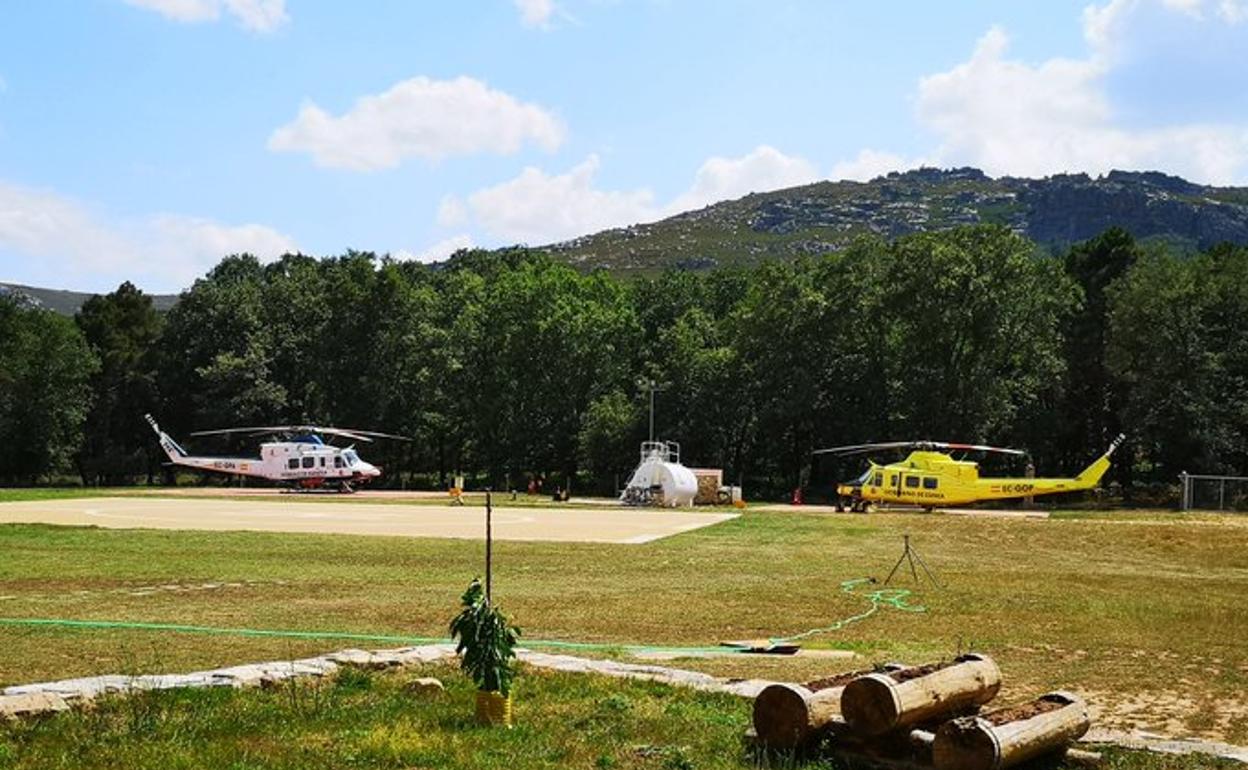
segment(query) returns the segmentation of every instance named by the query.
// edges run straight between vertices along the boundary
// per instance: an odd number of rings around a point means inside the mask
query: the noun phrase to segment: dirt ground
[[[408,506],[389,504],[234,500],[205,498],[169,499],[128,497],[124,498],[91,498],[0,503],[0,523],[41,523],[123,529],[157,529],[375,535],[469,539],[484,538],[485,516],[480,507],[423,504]],[[529,507],[497,509],[493,515],[493,536],[499,540],[641,544],[736,518],[735,514],[622,509],[586,510]]]

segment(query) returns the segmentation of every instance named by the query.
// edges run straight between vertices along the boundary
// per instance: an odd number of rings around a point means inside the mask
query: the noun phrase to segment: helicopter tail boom
[[[1078,488],[1093,488],[1098,484],[1110,466],[1110,458],[1125,439],[1125,434],[1119,434],[1111,443],[1106,452],[1075,478],[1076,482],[1082,486]]]
[[[1096,488],[1110,466],[1110,459],[1115,450],[1120,446],[1125,437],[1121,433],[1110,445],[1105,453],[1074,478],[993,478],[980,480],[980,484],[984,489],[977,499],[1006,499],[1090,490]]]
[[[154,418],[149,414],[144,414],[145,418],[159,438],[160,445],[168,457],[171,464],[205,471],[225,473],[235,475],[263,477],[261,461],[248,458],[202,457],[190,455],[170,436],[160,429]]]
[[[159,438],[160,444],[162,448],[169,458],[171,462],[179,463],[189,455],[174,439],[160,429],[154,418],[149,414],[144,414],[145,418]]]

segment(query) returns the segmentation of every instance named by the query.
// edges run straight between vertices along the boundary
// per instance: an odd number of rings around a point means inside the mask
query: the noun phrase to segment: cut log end
[[[940,728],[933,743],[933,763],[938,768],[956,768],[960,770],[995,770],[1001,766],[1001,748],[990,725],[977,717],[964,717],[947,723]]]
[[[883,674],[868,674],[849,683],[843,691],[841,701],[842,716],[853,729],[865,735],[878,735],[893,729],[897,724],[901,706],[895,694],[895,682]]]
[[[845,719],[853,729],[864,735],[875,736],[895,729],[916,727],[930,721],[972,712],[992,699],[1000,689],[1001,677],[996,664],[986,656],[972,654],[960,657],[951,664],[917,667],[894,672],[869,674],[848,684],[842,695],[841,710]]]
[[[799,685],[789,684],[772,684],[763,689],[756,698],[753,707],[753,723],[759,741],[765,745],[778,748],[790,748],[797,745],[804,739],[809,728],[806,701],[812,695],[811,691]]]
[[[933,762],[937,770],[998,770],[1011,767],[1034,757],[1064,749],[1088,730],[1090,722],[1086,705],[1078,696],[1064,692],[1054,692],[1041,697],[1030,703],[989,713],[982,716],[956,719],[945,724],[937,731],[933,745]]]

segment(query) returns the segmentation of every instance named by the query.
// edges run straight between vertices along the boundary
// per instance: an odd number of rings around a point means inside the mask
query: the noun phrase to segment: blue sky
[[[539,244],[662,216],[755,191],[828,178],[862,178],[919,165],[978,165],[993,174],[1039,176],[1057,172],[1155,168],[1212,184],[1248,183],[1248,0],[1129,0],[959,3],[702,0],[472,0],[468,2],[330,2],[326,0],[46,0],[8,5],[0,29],[0,281],[106,291],[126,278],[153,292],[182,289],[226,253],[249,250],[269,259],[294,248],[320,256],[355,248],[432,260],[462,245]]]

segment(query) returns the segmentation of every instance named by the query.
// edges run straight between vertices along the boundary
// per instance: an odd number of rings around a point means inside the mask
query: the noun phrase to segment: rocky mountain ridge
[[[879,177],[869,182],[826,182],[750,195],[652,223],[614,229],[543,247],[584,269],[606,268],[615,272],[653,271],[668,267],[702,269],[839,250],[863,234],[891,238],[918,231],[945,229],[963,224],[994,223],[1009,227],[1046,248],[1060,249],[1119,225],[1143,240],[1161,239],[1186,249],[1203,249],[1222,241],[1248,244],[1248,188],[1204,186],[1158,172],[1113,171],[1096,179],[1085,174],[1066,174],[1037,179],[1010,177],[992,178],[975,168],[921,169]]]
[[[74,315],[86,300],[95,293],[36,287],[10,283],[0,283],[0,299],[7,296],[16,298],[18,302],[30,306],[44,308],[66,315]],[[177,302],[177,295],[152,295],[153,303],[157,311],[166,311]]]
[[[989,176],[976,168],[925,168],[879,177],[868,182],[830,181],[744,196],[655,222],[608,230],[540,248],[584,270],[605,269],[624,276],[654,273],[666,268],[707,269],[837,251],[861,236],[895,237],[919,231],[945,229],[965,224],[994,223],[1009,227],[1047,249],[1060,250],[1119,225],[1141,240],[1162,240],[1181,249],[1203,249],[1224,241],[1248,245],[1248,187],[1215,187],[1196,184],[1165,173],[1114,171],[1096,178],[1083,174],[1062,174],[1039,179]],[[0,294],[16,293],[40,305],[71,316],[91,294],[0,283]],[[166,310],[177,301],[177,295],[158,295],[153,298],[158,309]]]

